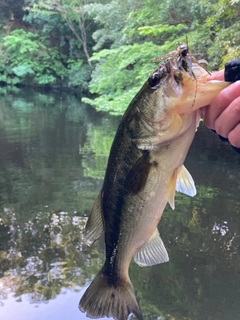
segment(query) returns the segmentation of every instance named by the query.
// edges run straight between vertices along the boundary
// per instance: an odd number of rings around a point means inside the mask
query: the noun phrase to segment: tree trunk
[[[67,23],[70,28],[71,29],[73,33],[80,42],[81,43],[85,54],[89,65],[91,69],[93,68],[90,60],[90,56],[87,47],[87,39],[85,27],[84,20],[85,19],[80,17],[79,20],[79,28],[81,32],[81,38],[75,29],[70,19],[68,17],[67,19]]]

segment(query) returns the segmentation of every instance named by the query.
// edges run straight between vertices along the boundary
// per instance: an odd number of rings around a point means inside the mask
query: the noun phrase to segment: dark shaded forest
[[[116,0],[112,1],[104,0],[0,0],[0,14],[1,18],[0,33],[1,42],[0,47],[0,85],[4,86],[27,85],[26,86],[73,89],[89,97],[82,100],[99,109],[121,114],[154,67],[153,59],[176,49],[178,42],[186,42],[186,35],[191,52],[198,59],[204,59],[208,61],[208,69],[215,70],[221,68],[225,62],[240,56],[240,24],[239,20],[240,12],[239,0],[186,0],[182,1],[170,0],[157,1],[151,0]]]

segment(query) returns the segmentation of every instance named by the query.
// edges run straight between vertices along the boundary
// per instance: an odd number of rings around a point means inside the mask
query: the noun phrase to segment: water
[[[110,146],[120,118],[95,112],[92,108],[81,103],[80,98],[67,94],[45,94],[29,90],[22,90],[15,93],[1,93],[0,98],[0,319],[11,320],[16,318],[20,320],[68,319],[75,320],[88,319],[78,309],[78,302],[84,291],[102,265],[104,258],[103,242],[99,241],[90,249],[83,244],[83,228],[92,205],[101,187]],[[130,269],[130,275],[143,312],[146,319],[209,320],[233,320],[240,319],[240,260],[239,255],[240,235],[240,156],[228,144],[221,142],[216,135],[201,125],[186,161],[186,166],[194,178],[198,192],[197,196],[193,198],[178,194],[176,198],[176,208],[174,212],[167,206],[159,228],[170,257],[171,262],[147,268],[140,268],[132,262]]]

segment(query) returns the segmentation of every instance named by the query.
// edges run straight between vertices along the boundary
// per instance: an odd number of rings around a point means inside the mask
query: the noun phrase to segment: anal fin
[[[169,260],[168,254],[166,249],[161,238],[157,229],[156,229],[154,233],[147,243],[142,246],[138,252],[134,255],[134,259],[137,264],[142,267],[146,266],[150,266],[161,263],[168,262]]]
[[[102,215],[102,193],[101,190],[94,204],[91,212],[88,219],[85,229],[85,235],[84,240],[87,245],[90,246],[97,240],[103,231],[104,230],[103,226]]]

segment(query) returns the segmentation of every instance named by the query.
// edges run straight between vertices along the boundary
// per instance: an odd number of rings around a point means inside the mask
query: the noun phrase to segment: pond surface
[[[83,242],[83,229],[88,215],[102,184],[110,146],[120,119],[96,112],[92,108],[82,104],[79,97],[63,93],[47,94],[29,90],[22,90],[15,93],[3,92],[0,96],[0,319],[9,320],[37,320],[42,319],[70,320],[89,319],[78,310],[78,302],[92,279],[102,266],[104,258],[103,241],[98,242],[91,248],[87,248]],[[233,150],[230,145],[221,141],[216,135],[201,125],[197,133],[185,164],[195,180],[198,193],[193,199],[179,193],[176,198],[176,208],[174,212],[167,206],[159,228],[169,254],[171,262],[147,268],[140,268],[132,262],[130,269],[130,276],[146,320],[150,319],[207,320],[240,320],[240,155]]]

